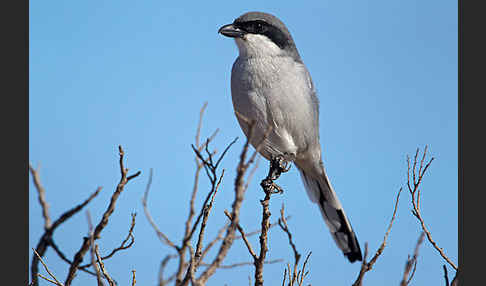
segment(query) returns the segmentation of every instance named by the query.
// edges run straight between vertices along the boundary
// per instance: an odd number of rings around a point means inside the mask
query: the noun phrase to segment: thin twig
[[[150,224],[154,230],[156,232],[157,236],[161,242],[177,250],[179,250],[177,246],[161,231],[160,230],[154,221],[149,211],[147,202],[148,200],[148,196],[152,182],[153,173],[153,169],[151,167],[149,174],[148,182],[147,183],[146,188],[142,201],[142,203],[144,210],[145,215]]]
[[[450,259],[445,253],[443,249],[439,247],[432,237],[431,233],[426,226],[420,210],[420,199],[421,199],[419,187],[426,172],[430,165],[434,159],[433,156],[425,166],[423,165],[426,157],[427,150],[427,146],[425,146],[422,158],[419,165],[418,173],[416,176],[416,168],[418,161],[417,161],[419,150],[418,148],[414,157],[412,173],[413,182],[410,182],[410,159],[407,155],[407,163],[408,167],[407,172],[408,172],[407,181],[408,190],[411,195],[413,211],[412,212],[419,222],[428,240],[432,245],[439,253],[446,262],[451,265],[457,272],[458,268]]]
[[[44,267],[44,268],[51,278],[55,281],[56,285],[58,285],[62,286],[63,284],[57,280],[57,279],[52,273],[49,269],[46,264],[41,257],[33,247],[32,249],[37,257]]]
[[[136,274],[135,276],[136,270],[134,270],[136,269],[132,270],[132,286],[135,286],[136,284]]]
[[[386,233],[385,233],[383,241],[378,249],[374,255],[369,262],[366,261],[366,257],[367,249],[365,252],[365,258],[363,259],[359,274],[356,280],[353,284],[353,286],[357,286],[362,285],[362,281],[366,272],[370,271],[373,267],[377,260],[384,250],[385,249],[387,240],[395,219],[399,200],[401,192],[402,192],[402,188],[400,188],[397,194],[397,196],[395,202],[393,213],[388,226]],[[366,246],[367,248],[367,243]]]
[[[410,283],[413,278],[415,274],[418,260],[416,258],[413,262],[413,265],[410,276],[407,281],[407,286]]]
[[[159,286],[163,286],[170,282],[172,280],[166,279],[168,280],[164,280],[163,275],[165,268],[170,259],[178,257],[177,255],[166,255],[162,260],[159,269]],[[175,276],[174,274],[173,279]]]
[[[102,260],[101,256],[99,252],[99,248],[97,244],[95,244],[95,252],[97,260],[97,262],[105,279],[107,280],[110,286],[115,286],[116,284],[108,273]]]
[[[45,194],[45,190],[40,181],[39,171],[34,169],[30,163],[29,165],[29,169],[33,179],[34,184],[38,192],[38,199],[42,209],[42,213],[44,220],[44,230],[48,230],[51,226],[51,221],[48,210],[49,209],[49,205],[46,200]]]
[[[55,250],[58,255],[64,260],[70,264],[73,263],[66,258],[65,260],[61,255],[59,255],[63,253],[57,248],[54,242],[52,237],[55,230],[59,226],[81,210],[93,199],[98,195],[101,190],[101,187],[98,187],[95,192],[88,197],[85,201],[78,205],[65,212],[55,221],[50,226],[44,233],[40,239],[36,247],[36,251],[41,258],[47,250],[48,246],[52,246]],[[33,256],[31,266],[31,276],[32,280],[31,284],[34,286],[38,286],[38,263],[39,261],[38,256]],[[95,274],[90,271],[85,271],[91,274]],[[37,176],[37,179],[40,183],[40,180]]]
[[[248,240],[246,235],[243,229],[240,225],[239,222],[236,226],[241,235],[242,239],[244,242],[250,254],[254,260],[255,262],[258,258],[249,241]],[[227,217],[232,221],[232,217],[230,213],[226,210],[224,212]]]
[[[297,276],[296,272],[297,266],[302,255],[298,252],[296,247],[292,239],[292,235],[288,227],[287,221],[286,221],[284,213],[284,205],[282,202],[282,206],[280,212],[281,215],[279,219],[278,218],[278,223],[281,229],[286,233],[288,237],[289,243],[294,253],[294,260],[295,258],[294,265],[294,269],[293,276]]]
[[[200,231],[198,238],[197,245],[195,253],[192,253],[191,254],[191,261],[188,270],[184,279],[182,283],[183,285],[187,283],[186,281],[190,281],[193,282],[195,273],[200,264],[201,260],[200,260],[202,253],[202,245],[204,237],[205,230],[207,223],[208,218],[212,208],[214,202],[215,196],[219,188],[222,179],[224,175],[224,168],[218,182],[214,188],[212,192],[211,200],[208,205],[204,207],[203,214],[203,218]],[[192,252],[192,248],[189,244],[191,251]]]
[[[408,276],[414,264],[416,264],[416,263],[418,256],[420,245],[422,244],[424,237],[424,232],[421,232],[420,236],[417,242],[413,256],[408,258],[406,264],[405,269],[402,280],[400,285],[402,286],[406,286],[410,283],[410,279],[408,279]]]
[[[119,247],[117,247],[111,251],[108,255],[101,257],[101,260],[106,260],[110,258],[116,253],[119,251],[127,249],[131,247],[134,243],[134,239],[133,232],[136,220],[135,221],[136,215],[136,213],[132,213],[131,216],[132,217],[131,222],[130,228],[126,238],[123,240]],[[90,263],[77,267],[81,270],[91,266],[92,264],[93,263]],[[127,245],[127,243],[130,238],[130,241]]]
[[[62,285],[64,284],[59,284],[55,281],[44,276],[39,273],[37,273],[37,276],[40,277],[45,280],[56,285]],[[32,285],[32,284],[33,283],[29,284]]]
[[[299,286],[301,286],[303,285],[303,281],[308,274],[308,271],[305,271],[305,269],[307,265],[309,259],[312,253],[312,251],[310,251],[307,256],[305,260],[301,272],[300,270],[300,275]]]
[[[219,230],[216,237],[211,241],[207,244],[202,252],[200,259],[203,260],[204,260],[204,258],[210,250],[217,242],[223,238],[223,235],[225,231],[229,225],[229,223],[225,223],[225,225],[219,229]]]
[[[244,178],[246,172],[251,163],[246,161],[250,141],[247,137],[247,140],[240,155],[240,160],[237,167],[237,173],[234,186],[235,186],[235,198],[232,205],[232,210],[231,214],[232,220],[226,231],[226,235],[224,236],[223,241],[215,257],[208,268],[199,276],[197,280],[198,284],[204,285],[207,281],[214,273],[226,256],[227,253],[233,242],[236,227],[239,222],[239,215],[245,192],[244,185],[245,185]],[[252,134],[253,124],[250,127],[250,134]]]
[[[104,286],[103,282],[102,281],[101,272],[97,264],[96,265],[95,253],[93,227],[90,214],[87,210],[86,213],[88,223],[88,227],[89,231],[88,231],[90,243],[91,264],[95,270],[96,274],[97,282],[98,286]],[[112,286],[114,285],[109,285]]]
[[[120,159],[119,162],[121,174],[121,178],[119,183],[116,188],[116,189],[111,198],[109,205],[107,209],[104,213],[100,221],[94,229],[93,236],[95,240],[99,238],[100,234],[107,224],[108,224],[109,218],[115,209],[116,202],[118,198],[122,192],[126,184],[132,179],[137,177],[141,173],[140,171],[131,176],[127,176],[128,170],[124,166],[123,160],[124,156],[124,152],[121,146],[119,146],[119,155]],[[84,239],[83,243],[79,251],[75,255],[72,263],[69,269],[68,275],[65,282],[66,286],[72,285],[71,284],[77,271],[79,265],[82,261],[85,254],[89,249],[91,243],[89,239]]]
[[[215,196],[219,188],[221,182],[224,175],[224,168],[221,175],[212,195],[211,200],[209,204],[205,210],[198,239],[195,255],[196,269],[200,261],[200,258],[202,254],[202,244],[205,230],[208,218],[212,208]]]
[[[252,261],[250,262],[244,262],[236,263],[225,265],[221,265],[217,268],[222,269],[230,269],[239,267],[243,266],[254,265],[254,262]],[[272,260],[268,260],[263,263],[265,264],[273,264],[281,262],[283,262],[283,259],[276,259]],[[202,262],[201,262],[200,266],[208,266],[210,265]]]

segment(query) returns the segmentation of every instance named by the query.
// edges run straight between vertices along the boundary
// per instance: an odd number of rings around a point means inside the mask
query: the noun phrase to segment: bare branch
[[[102,260],[106,260],[110,258],[116,253],[119,251],[124,250],[129,248],[133,245],[134,241],[133,231],[135,224],[136,213],[132,213],[131,218],[132,216],[130,228],[127,236],[122,242],[119,247],[117,247],[111,251],[108,255],[101,257]],[[81,270],[91,266],[92,264],[93,263],[90,263],[77,267]],[[130,241],[127,245],[127,243],[130,238]]]
[[[31,164],[29,164],[29,169],[33,179],[34,184],[38,192],[38,199],[42,209],[42,213],[44,220],[44,229],[47,231],[51,226],[51,220],[48,212],[49,206],[49,205],[46,200],[45,195],[45,190],[40,181],[40,179],[39,172],[33,168]]]
[[[62,214],[52,225],[51,229],[54,229],[68,219],[81,210],[93,199],[98,195],[102,188],[103,187],[98,187],[95,192],[90,195],[85,201],[71,209]]]
[[[72,263],[59,248],[52,239],[49,243],[49,244],[62,260],[69,264],[73,264]],[[85,268],[78,267],[80,268],[77,268],[82,271],[91,275],[96,276],[96,273],[93,272]],[[91,263],[88,264],[91,265]]]
[[[63,286],[63,284],[57,280],[57,279],[52,273],[49,269],[46,264],[43,260],[39,254],[36,250],[32,248],[32,249],[37,257],[44,267],[44,268],[49,275],[55,282],[56,285]],[[44,278],[47,280],[52,282],[51,280]],[[40,277],[40,274],[39,275]]]
[[[294,263],[294,273],[296,276],[295,270],[297,266],[300,259],[301,255],[297,250],[295,245],[292,239],[292,235],[288,227],[288,225],[284,215],[284,205],[283,203],[280,212],[281,215],[279,219],[278,218],[278,223],[281,229],[286,233],[288,237],[289,243],[291,246],[294,253],[295,262]]]
[[[196,133],[195,142],[198,147],[199,145],[200,132],[202,125],[202,121],[205,109],[206,109],[208,103],[206,102],[205,102],[200,110],[199,119]]]
[[[97,261],[103,275],[108,282],[110,286],[114,286],[116,285],[115,283],[108,273],[105,267],[100,254],[99,252],[99,248],[97,244],[95,244],[95,246],[94,250],[96,255]]]
[[[412,210],[413,215],[415,216],[421,225],[421,227],[427,237],[428,240],[432,245],[439,253],[446,262],[451,265],[457,272],[458,268],[450,259],[445,253],[443,249],[439,247],[435,241],[434,241],[430,232],[426,226],[420,210],[420,191],[419,187],[426,172],[428,168],[434,159],[433,156],[425,166],[423,165],[426,157],[427,150],[427,146],[425,146],[422,158],[419,167],[417,176],[416,174],[416,167],[419,150],[418,148],[414,157],[412,173],[413,181],[414,182],[410,183],[410,159],[407,155],[408,175],[408,179],[407,184],[410,195],[411,193],[412,205],[413,209]]]
[[[177,255],[166,255],[164,259],[161,262],[159,269],[159,286],[164,286],[175,278],[175,275],[172,276],[172,279],[168,278],[170,279],[165,280],[163,277],[163,273],[167,264],[168,263],[170,259],[178,257]]]
[[[412,269],[413,265],[416,264],[416,263],[418,257],[419,249],[423,241],[424,237],[424,232],[422,232],[417,242],[413,256],[408,258],[406,264],[405,269],[402,280],[400,285],[403,286],[407,286],[410,282],[411,280],[407,278],[409,274]],[[413,271],[410,277],[413,277]]]
[[[312,253],[313,252],[309,252],[305,260],[301,272],[300,270],[300,275],[299,286],[301,286],[303,285],[303,281],[308,274],[308,271],[305,271],[306,266],[307,266],[308,261]]]
[[[450,286],[457,286],[458,284],[459,279],[458,277],[459,271],[457,271],[452,281],[451,282]]]
[[[143,200],[142,198],[142,203],[144,210],[145,215],[150,224],[156,233],[160,241],[165,244],[173,248],[177,251],[180,249],[161,231],[160,230],[154,221],[148,209],[148,208],[147,204],[149,191],[152,183],[153,171],[153,169],[150,169],[149,177],[144,195]]]
[[[445,285],[445,286],[449,286],[449,281],[447,268],[445,264],[443,266],[444,273]]]
[[[97,264],[96,263],[95,255],[94,242],[93,228],[91,219],[89,211],[86,211],[86,214],[88,223],[88,227],[89,231],[88,231],[90,243],[91,247],[90,248],[91,260],[91,264],[95,270],[97,279],[97,282],[98,286],[104,286],[102,279],[100,270]]]
[[[203,218],[200,231],[198,238],[197,245],[195,253],[194,254],[192,248],[189,244],[188,246],[191,250],[191,261],[187,272],[183,282],[182,283],[183,285],[187,283],[187,281],[191,281],[193,284],[195,273],[200,264],[201,260],[200,260],[202,253],[202,244],[204,237],[205,230],[208,218],[212,208],[214,201],[215,196],[219,188],[222,179],[224,175],[224,168],[218,182],[214,188],[214,191],[212,191],[212,195],[210,203],[204,207],[203,212]]]
[[[200,231],[197,244],[195,255],[196,268],[197,268],[200,261],[200,258],[202,254],[202,244],[205,230],[208,218],[212,208],[215,196],[219,188],[221,182],[224,175],[224,170],[223,168],[222,173],[216,186],[213,193],[211,200],[209,204],[205,209]]]
[[[98,239],[102,231],[106,226],[108,224],[109,218],[115,209],[116,202],[118,198],[122,192],[126,184],[132,179],[138,176],[141,172],[138,172],[131,176],[127,176],[128,171],[123,164],[124,152],[121,146],[119,146],[119,155],[120,159],[119,161],[121,174],[121,178],[119,183],[116,188],[116,189],[111,198],[109,205],[107,209],[104,213],[101,220],[97,225],[94,230],[93,235],[94,240]],[[91,245],[90,240],[85,238],[81,247],[74,257],[73,262],[71,265],[65,282],[66,286],[70,285],[77,271],[79,265],[82,261],[85,254],[89,249],[90,245]]]
[[[282,286],[285,286],[286,277],[287,273],[287,268],[284,268],[284,272],[283,277]]]
[[[197,283],[202,285],[206,283],[208,279],[212,276],[223,260],[232,244],[233,243],[236,227],[239,222],[239,214],[245,191],[244,186],[245,185],[244,178],[246,172],[251,163],[246,161],[247,154],[250,141],[248,138],[240,155],[240,160],[237,167],[237,173],[235,183],[235,198],[232,205],[231,222],[227,229],[226,234],[223,239],[223,241],[213,261],[211,262],[209,267],[201,274],[197,280]],[[250,134],[252,134],[253,124],[250,127]]]
[[[362,265],[358,277],[354,283],[353,282],[353,286],[357,286],[362,285],[362,281],[366,272],[370,271],[373,267],[377,260],[384,250],[386,246],[386,242],[392,227],[395,219],[399,200],[402,189],[403,188],[400,188],[397,195],[395,202],[393,213],[382,243],[372,258],[369,262],[366,262],[367,250],[367,245],[366,243],[365,257],[363,258]]]
[[[195,200],[198,189],[199,178],[200,170],[204,167],[207,175],[211,179],[209,171],[204,159],[199,158],[200,153],[205,147],[207,151],[208,144],[212,141],[220,129],[218,129],[208,138],[204,144],[200,144],[199,140],[203,116],[207,103],[205,103],[200,111],[198,124],[195,141],[196,147],[196,156],[195,158],[196,168],[193,187],[189,207],[189,214],[185,224],[185,230],[181,245],[177,250],[179,257],[179,262],[176,274],[176,285],[180,285],[182,281],[186,265],[185,253],[191,239],[198,224],[204,209],[201,210],[195,223],[192,225],[192,220],[195,214]],[[205,207],[211,194],[211,191],[207,196],[205,202],[204,200],[203,208]],[[210,156],[214,155],[216,151],[213,153],[208,152]],[[212,181],[213,187],[214,189],[214,181]]]
[[[255,261],[255,286],[263,286],[263,269],[264,263],[268,249],[268,232],[270,225],[269,221],[271,214],[269,210],[269,203],[272,194],[284,192],[282,190],[274,181],[279,178],[281,174],[287,172],[289,169],[284,162],[284,160],[281,156],[277,156],[270,160],[270,165],[269,172],[266,178],[262,180],[260,185],[265,193],[265,198],[260,201],[262,206],[262,213],[261,232],[259,242],[260,240],[260,252],[258,257]]]
[[[239,222],[236,226],[241,235],[242,238],[250,254],[254,260],[255,262],[258,258],[258,256],[256,254],[247,238],[245,233],[243,229],[240,225]],[[224,212],[227,217],[232,221],[232,217],[230,213],[226,210]]]
[[[407,286],[410,283],[413,278],[416,271],[417,261],[419,260],[414,260],[413,263],[413,265],[410,276],[407,281]]]
[[[98,187],[96,191],[87,199],[84,202],[65,212],[55,221],[50,226],[44,233],[38,243],[36,247],[36,252],[42,257],[45,253],[48,246],[52,246],[56,252],[62,259],[71,264],[72,262],[63,256],[61,251],[57,247],[54,242],[52,238],[54,232],[56,228],[66,221],[75,214],[84,208],[92,199],[98,195],[101,190],[101,187]],[[33,256],[31,266],[31,271],[32,285],[37,286],[38,284],[38,263],[39,261],[38,256]],[[86,272],[93,274],[95,274],[87,270]]]
[[[136,284],[136,273],[135,275],[136,271],[135,269],[133,270],[132,271],[132,286],[135,286]]]
[[[367,262],[366,261],[368,254],[368,244],[366,241],[364,249],[364,254],[363,259],[358,277],[356,281],[351,285],[355,286],[361,286],[365,273],[370,269]]]
[[[62,285],[64,284],[59,284],[55,281],[48,278],[44,276],[39,273],[37,273],[37,276],[40,277],[45,280],[56,285]],[[29,284],[32,285],[32,284],[33,283]]]
[[[220,228],[218,232],[216,237],[206,245],[206,246],[202,252],[200,259],[203,260],[204,258],[212,247],[220,240],[223,238],[223,235],[225,231],[229,225],[229,223],[227,223],[222,227]]]
[[[252,261],[250,262],[244,262],[236,263],[225,265],[221,265],[217,268],[222,269],[230,269],[239,267],[243,266],[254,265],[254,262]],[[276,259],[272,260],[268,260],[263,263],[265,264],[274,264],[276,263],[283,262],[283,259]],[[211,264],[208,264],[201,262],[200,266],[208,266]]]

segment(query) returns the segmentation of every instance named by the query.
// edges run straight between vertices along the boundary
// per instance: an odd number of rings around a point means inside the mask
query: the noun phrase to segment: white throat
[[[235,38],[236,44],[239,50],[240,57],[245,58],[259,57],[278,56],[283,54],[283,50],[267,37],[263,35],[255,34],[247,34],[242,38]]]

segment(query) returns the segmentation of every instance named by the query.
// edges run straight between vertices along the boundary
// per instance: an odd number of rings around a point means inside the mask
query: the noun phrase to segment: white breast
[[[233,104],[236,111],[251,120],[255,120],[254,135],[251,141],[254,146],[258,144],[266,130],[271,127],[272,131],[265,142],[262,155],[268,159],[271,155],[289,153],[297,156],[310,147],[319,146],[317,101],[315,97],[312,82],[304,65],[288,56],[280,55],[247,57],[240,55],[233,65],[231,83]],[[245,133],[249,137],[248,124],[239,118],[240,125]],[[251,50],[251,45],[245,45],[246,56]]]

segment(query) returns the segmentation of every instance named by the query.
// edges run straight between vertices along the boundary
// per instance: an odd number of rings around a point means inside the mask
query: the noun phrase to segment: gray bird
[[[276,156],[284,156],[286,161],[293,162],[298,168],[307,193],[312,202],[317,203],[321,213],[336,243],[351,263],[362,259],[359,243],[340,202],[327,176],[322,162],[321,149],[319,139],[319,103],[311,77],[301,58],[294,42],[286,26],[276,17],[268,13],[256,12],[249,12],[240,16],[231,24],[222,26],[218,32],[225,36],[234,38],[240,54],[233,64],[231,76],[231,89],[233,106],[240,126],[247,137],[250,137],[248,119],[255,121],[250,142],[255,148],[264,136],[266,131],[270,130],[260,148],[260,154],[268,160]]]

